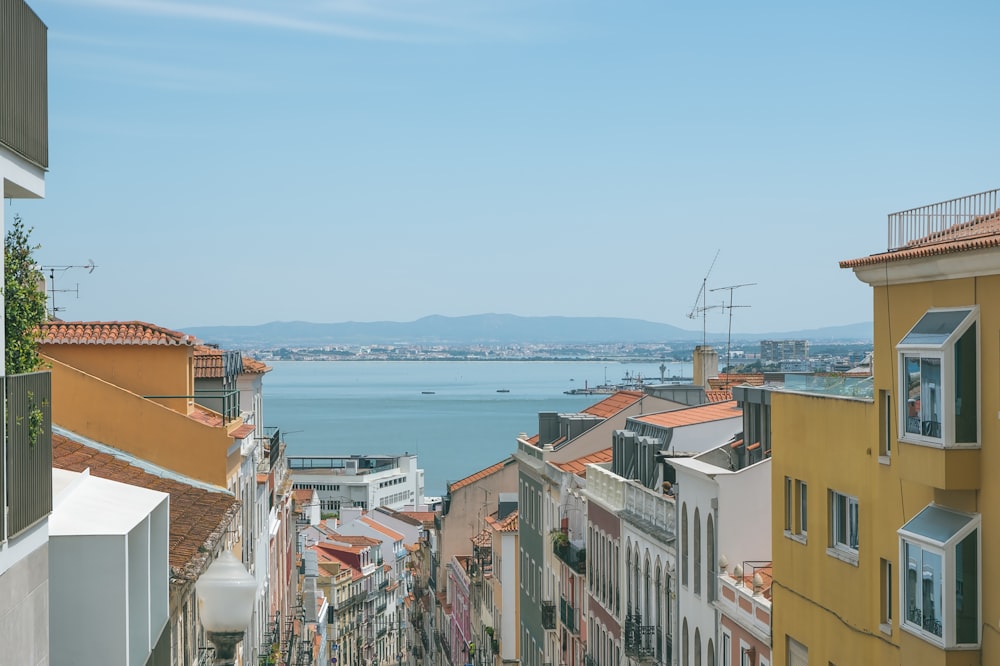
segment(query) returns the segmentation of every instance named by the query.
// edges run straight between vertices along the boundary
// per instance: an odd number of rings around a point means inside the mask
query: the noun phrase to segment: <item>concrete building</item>
[[[772,393],[773,454],[773,664],[983,664],[1000,662],[1000,634],[992,628],[1000,612],[1000,596],[992,593],[997,578],[988,564],[1000,550],[999,486],[991,481],[993,471],[1000,469],[1000,453],[990,444],[1000,438],[1000,423],[995,417],[1000,391],[994,379],[1000,371],[1000,352],[995,342],[1000,334],[1000,200],[994,191],[889,215],[889,250],[840,263],[873,289],[875,375],[866,392],[785,391]]]
[[[406,454],[402,455],[288,456],[288,465],[295,488],[316,489],[323,513],[332,513],[348,507],[357,507],[364,510],[371,510],[381,506],[396,509],[423,504],[424,484],[424,470],[417,468],[417,455]]]
[[[807,340],[801,339],[794,340],[760,340],[760,359],[763,364],[778,364],[787,361],[803,361],[809,359],[809,344]]]

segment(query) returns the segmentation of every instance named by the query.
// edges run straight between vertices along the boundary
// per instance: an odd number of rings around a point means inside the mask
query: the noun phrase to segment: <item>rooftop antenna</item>
[[[690,319],[694,319],[700,315],[703,321],[703,347],[707,344],[706,312],[710,310],[724,307],[724,304],[710,306],[706,306],[707,289],[706,291],[707,281],[713,269],[721,250],[717,250],[709,269],[704,278],[700,289],[696,298],[692,309],[687,316]],[[699,300],[702,302],[699,307]]]
[[[741,284],[726,286],[713,289],[711,291],[729,290],[729,305],[724,307],[729,310],[729,327],[727,341],[726,373],[728,376],[731,372],[731,340],[732,318],[732,312],[733,308],[752,307],[749,305],[733,305],[733,291],[738,288],[755,285],[758,283],[745,283]],[[729,383],[727,376],[727,384]]]
[[[86,265],[70,265],[42,266],[42,271],[49,271],[49,298],[51,302],[50,312],[54,318],[57,312],[65,310],[65,307],[56,307],[55,302],[55,293],[74,293],[79,299],[79,283],[72,289],[57,289],[55,285],[56,271],[63,273],[71,269],[86,269],[90,275],[97,267],[96,264],[91,258]]]

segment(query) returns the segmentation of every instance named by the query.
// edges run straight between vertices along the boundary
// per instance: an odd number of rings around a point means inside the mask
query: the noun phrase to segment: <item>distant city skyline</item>
[[[994,109],[992,28],[1000,14],[995,4],[929,5],[848,2],[826,7],[774,2],[713,4],[418,0],[270,3],[259,0],[35,0],[29,4],[49,28],[49,165],[45,200],[3,202],[6,225],[18,213],[31,228],[42,266],[97,266],[56,271],[58,317],[71,320],[143,320],[173,329],[286,321],[337,322],[413,321],[429,315],[463,316],[482,313],[635,318],[700,331],[697,295],[717,253],[707,289],[749,284],[733,291],[732,330],[748,333],[818,328],[872,320],[871,290],[837,262],[886,250],[887,213],[998,187]],[[723,288],[705,298],[707,330],[727,330],[729,293]]]

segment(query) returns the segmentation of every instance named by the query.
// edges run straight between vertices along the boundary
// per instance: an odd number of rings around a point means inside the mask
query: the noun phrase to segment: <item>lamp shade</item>
[[[201,621],[206,631],[213,632],[243,632],[249,624],[253,613],[256,590],[256,581],[247,571],[239,560],[230,551],[224,551],[199,578],[196,584]]]

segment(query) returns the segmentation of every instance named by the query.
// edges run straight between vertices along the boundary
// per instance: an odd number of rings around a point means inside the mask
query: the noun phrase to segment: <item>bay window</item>
[[[900,372],[899,438],[914,443],[944,447],[970,447],[979,445],[979,379],[977,355],[979,343],[977,329],[978,307],[935,309],[927,311],[897,346]]]
[[[944,648],[979,645],[980,639],[980,516],[957,511],[931,503],[899,530],[901,566],[900,596],[901,606],[900,621],[902,628]]]

